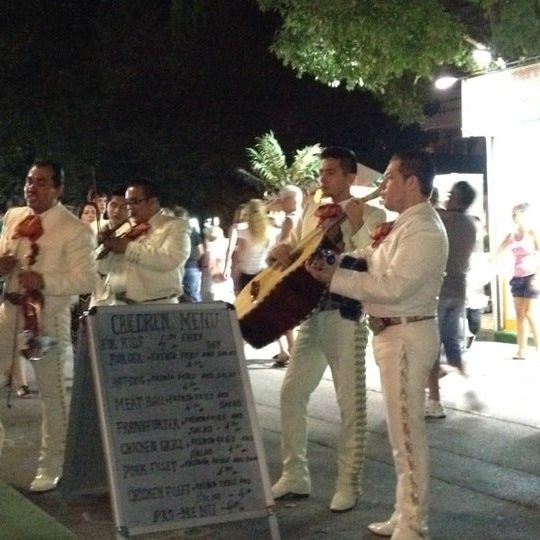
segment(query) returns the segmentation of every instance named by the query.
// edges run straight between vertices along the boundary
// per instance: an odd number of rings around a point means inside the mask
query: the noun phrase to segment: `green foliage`
[[[246,150],[252,169],[265,183],[270,192],[276,192],[286,185],[291,184],[299,186],[312,182],[318,175],[321,148],[318,144],[307,146],[296,151],[292,164],[288,167],[285,153],[272,131],[256,138],[255,146]]]
[[[540,3],[536,0],[501,0],[489,2],[488,12],[490,17],[492,36],[491,42],[497,54],[508,60],[516,60],[523,57],[536,56],[540,54]]]
[[[414,74],[414,85],[421,79],[428,79],[438,66],[459,62],[463,45],[463,27],[444,10],[439,2],[431,0],[410,0],[405,4],[400,0],[377,1],[343,0],[306,0],[282,1],[258,0],[261,8],[278,10],[283,19],[282,27],[276,35],[271,50],[287,65],[297,71],[300,76],[307,73],[323,83],[333,86],[343,84],[350,90],[360,87],[377,93],[383,102],[395,100],[387,90],[401,79]]]
[[[276,11],[282,18],[281,28],[275,35],[271,50],[285,65],[289,66],[301,76],[307,74],[330,86],[344,85],[350,90],[361,87],[374,92],[380,99],[387,112],[398,115],[403,121],[410,122],[421,117],[421,100],[433,78],[446,66],[454,66],[466,71],[473,68],[468,57],[471,47],[471,39],[485,44],[507,60],[540,54],[540,6],[536,0],[410,0],[332,0],[256,0],[263,11]],[[398,95],[394,92],[401,88]]]

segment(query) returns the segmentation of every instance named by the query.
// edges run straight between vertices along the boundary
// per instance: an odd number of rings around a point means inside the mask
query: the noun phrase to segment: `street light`
[[[444,75],[437,78],[434,83],[435,88],[439,90],[448,90],[457,83],[460,79],[454,76],[448,75]]]

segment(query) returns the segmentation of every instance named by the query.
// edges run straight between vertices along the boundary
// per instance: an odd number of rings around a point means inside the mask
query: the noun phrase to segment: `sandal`
[[[16,392],[18,397],[23,398],[30,398],[31,396],[30,390],[28,386],[26,385],[21,385],[17,390]]]
[[[289,361],[289,355],[287,352],[283,351],[273,356],[274,363],[272,365],[273,368],[282,368],[287,366]]]

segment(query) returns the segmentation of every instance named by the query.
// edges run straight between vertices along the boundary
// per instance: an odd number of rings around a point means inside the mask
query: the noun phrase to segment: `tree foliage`
[[[263,180],[270,191],[276,192],[286,185],[291,184],[299,186],[310,183],[318,176],[321,148],[319,144],[312,145],[296,150],[292,163],[288,165],[285,153],[272,131],[256,138],[254,147],[247,148],[247,155],[254,173]]]
[[[276,11],[281,16],[282,22],[271,47],[272,52],[301,76],[307,74],[330,86],[345,85],[348,89],[365,88],[378,95],[388,112],[399,115],[402,120],[411,121],[420,117],[422,103],[431,80],[443,67],[455,66],[467,72],[474,69],[469,54],[472,42],[480,42],[490,47],[493,52],[509,60],[540,54],[540,6],[536,0],[409,0],[332,0],[257,0],[261,9]]]

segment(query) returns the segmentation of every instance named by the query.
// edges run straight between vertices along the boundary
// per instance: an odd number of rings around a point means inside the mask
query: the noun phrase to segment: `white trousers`
[[[390,326],[373,338],[373,343],[375,359],[379,367],[383,394],[386,407],[388,432],[392,448],[397,481],[395,510],[392,518],[397,524],[392,540],[414,540],[427,538],[427,513],[429,482],[429,457],[424,415],[426,382],[439,349],[439,336],[436,318],[423,321]]]
[[[0,456],[1,458],[5,437],[5,431],[1,421],[0,419]]]
[[[54,475],[61,475],[64,455],[67,426],[68,409],[64,379],[64,364],[67,357],[72,361],[73,355],[70,332],[70,309],[66,308],[52,313],[45,310],[42,322],[42,335],[50,337],[58,343],[49,349],[40,360],[31,362],[34,369],[42,406],[42,428],[41,447],[39,459],[39,467],[46,468]],[[1,365],[3,372],[10,367],[13,354],[19,354],[15,345],[17,334],[21,331],[22,323],[22,314],[16,311],[22,309],[5,302],[0,308],[0,343],[2,359]]]
[[[365,324],[343,319],[337,310],[329,310],[314,314],[300,326],[281,389],[282,454],[283,462],[283,475],[302,485],[310,485],[310,478],[307,457],[307,407],[311,395],[320,382],[327,366],[331,368],[341,419],[337,443],[338,477],[336,487],[347,486],[359,491],[364,459],[366,426],[365,350],[367,341],[367,328]]]

